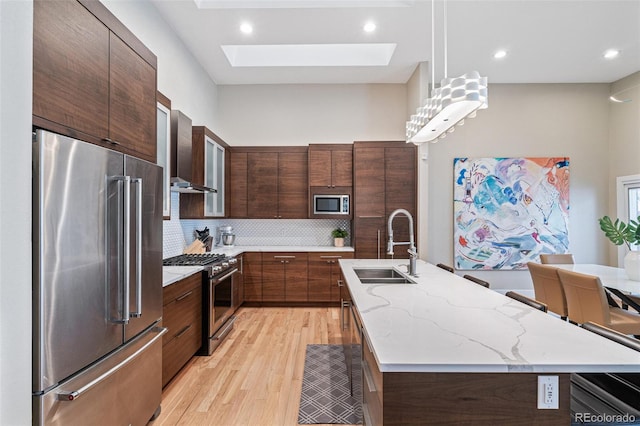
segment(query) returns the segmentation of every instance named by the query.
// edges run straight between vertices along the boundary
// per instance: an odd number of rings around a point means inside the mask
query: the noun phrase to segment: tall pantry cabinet
[[[417,231],[417,209],[416,205],[417,193],[417,146],[400,142],[355,142],[353,152],[354,188],[354,207],[353,230],[355,253],[356,258],[382,259],[387,258],[387,219],[394,210],[401,208],[410,212],[414,220],[414,238]],[[393,224],[394,242],[409,242],[409,229],[408,220],[403,216],[397,216]],[[408,258],[407,245],[394,247],[394,258]]]

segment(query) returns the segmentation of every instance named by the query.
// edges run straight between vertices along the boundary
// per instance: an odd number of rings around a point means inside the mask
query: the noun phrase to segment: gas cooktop
[[[223,254],[204,253],[200,254],[184,254],[168,258],[163,260],[163,266],[203,266],[212,265],[224,261],[227,257]]]

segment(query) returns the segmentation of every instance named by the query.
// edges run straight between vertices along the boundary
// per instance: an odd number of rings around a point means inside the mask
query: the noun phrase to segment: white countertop
[[[344,247],[326,246],[246,246],[248,245],[240,246],[236,245],[231,247],[223,247],[217,246],[212,248],[211,252],[226,254],[230,256],[238,255],[245,252],[354,252],[354,248],[349,246]]]
[[[372,347],[381,372],[539,372],[552,373],[575,372],[640,372],[640,353],[537,310],[423,261],[418,261],[416,284],[361,284],[354,271],[354,267],[389,267],[408,264],[407,260],[356,259],[339,261],[347,284],[363,322],[365,335]]]
[[[187,277],[196,273],[203,270],[203,266],[163,266],[163,287],[165,287]]]

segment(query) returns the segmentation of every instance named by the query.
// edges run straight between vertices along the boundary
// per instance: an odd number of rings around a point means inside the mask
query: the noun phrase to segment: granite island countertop
[[[512,299],[423,261],[418,261],[416,284],[361,284],[353,268],[379,268],[406,265],[409,260],[342,259],[340,264],[355,305],[362,319],[365,337],[372,348],[381,372],[538,372],[559,373],[582,372],[640,372],[640,353],[564,321],[555,316],[538,311]]]

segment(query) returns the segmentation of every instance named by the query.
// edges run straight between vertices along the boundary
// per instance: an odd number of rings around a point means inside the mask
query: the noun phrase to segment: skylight
[[[236,9],[249,8],[329,8],[382,7],[408,7],[414,5],[415,0],[194,0],[194,2],[199,9],[223,9],[232,8]]]
[[[221,46],[228,60],[232,67],[308,67],[353,66],[388,66],[396,47],[396,43],[366,43],[364,44],[297,44],[275,45],[225,45]]]

